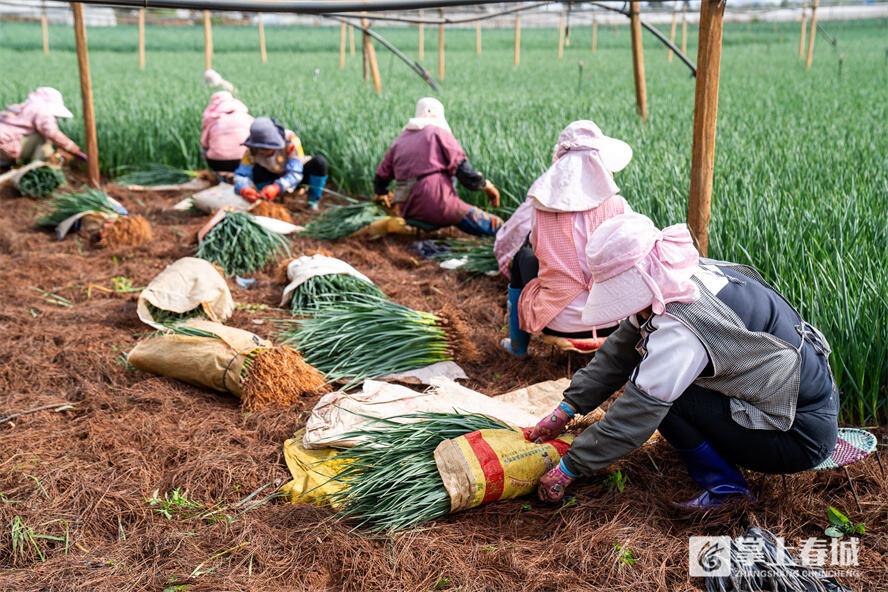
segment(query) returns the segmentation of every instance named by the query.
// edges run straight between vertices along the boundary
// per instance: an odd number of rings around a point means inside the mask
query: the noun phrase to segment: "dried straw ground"
[[[193,252],[193,234],[204,218],[164,210],[182,196],[115,193],[131,211],[148,217],[154,229],[154,241],[137,248],[97,249],[74,236],[59,244],[32,224],[46,204],[16,197],[6,189],[0,218],[0,415],[47,405],[70,405],[65,411],[43,410],[0,423],[0,590],[163,590],[167,588],[197,590],[690,590],[701,584],[687,577],[687,536],[707,534],[738,534],[752,521],[795,541],[822,533],[828,503],[843,508],[870,530],[862,540],[860,575],[844,581],[856,590],[888,590],[888,482],[874,458],[851,468],[864,508],[860,513],[841,474],[790,476],[785,490],[779,478],[753,477],[762,488],[761,503],[752,510],[691,520],[676,518],[665,502],[693,491],[682,467],[666,443],[634,455],[620,465],[630,482],[622,495],[596,482],[577,488],[576,505],[553,509],[531,499],[497,504],[391,537],[370,538],[332,520],[326,509],[293,506],[267,496],[288,477],[282,458],[282,443],[303,423],[313,398],[286,412],[241,413],[237,400],[127,369],[121,358],[147,330],[135,317],[135,295],[109,292],[112,277],[123,275],[142,287],[169,262]],[[471,321],[479,361],[464,363],[473,387],[490,394],[566,374],[566,358],[539,349],[528,362],[512,361],[496,350],[504,313],[504,285],[501,279],[466,279],[417,259],[403,238],[369,243],[350,241],[322,246],[364,271],[398,302],[433,312],[456,306]],[[195,511],[167,519],[146,501],[156,489],[161,496],[177,487],[205,507],[221,510],[211,517],[194,518]],[[233,289],[237,302],[276,306],[281,290],[268,269],[254,290]],[[269,317],[285,312],[238,309],[231,323],[270,337]],[[12,541],[13,526],[30,528],[37,546]],[[614,545],[631,550],[637,561],[633,567],[620,562]],[[321,244],[297,239],[295,252],[316,250]],[[308,214],[299,208],[294,217],[303,223]],[[240,501],[264,486],[247,504]]]

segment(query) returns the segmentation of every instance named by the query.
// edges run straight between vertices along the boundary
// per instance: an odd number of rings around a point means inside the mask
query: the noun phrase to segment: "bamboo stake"
[[[88,169],[88,177],[90,185],[98,187],[100,183],[98,146],[96,128],[92,87],[89,65],[87,38],[83,14],[83,3],[71,3],[73,15],[76,50],[82,99],[85,141]]]
[[[683,9],[682,17],[681,40],[681,50],[683,54],[687,55],[687,3],[685,3]]]
[[[339,56],[339,68],[344,70],[346,62],[346,54],[347,32],[347,24],[343,22],[340,25],[340,33]]]
[[[356,54],[355,33],[354,27],[350,24],[348,28],[349,30],[349,40],[350,54],[353,58]]]
[[[209,10],[204,10],[203,13],[204,38],[205,44],[205,70],[212,69],[213,51],[212,25],[211,20],[211,14]]]
[[[438,77],[441,82],[445,79],[445,69],[446,65],[445,48],[445,32],[444,25],[440,24],[438,28]],[[439,9],[439,15],[442,20],[444,17],[444,13],[443,9]]]
[[[669,41],[674,45],[676,37],[677,17],[677,12],[673,10],[672,17],[670,33]],[[670,64],[673,60],[673,55],[674,53],[671,48],[668,51],[668,61]]]
[[[802,9],[800,31],[800,36],[798,56],[800,60],[804,57],[804,53],[806,34],[807,23],[807,19],[806,6],[803,4]]]
[[[565,18],[563,12],[559,19],[559,27],[558,50],[558,58],[562,59],[564,54],[565,38]]]
[[[647,120],[647,106],[644,61],[642,35],[639,11],[639,4],[633,1],[630,6],[631,42],[632,46],[633,68],[636,93],[637,111],[643,122]]]
[[[259,13],[258,18],[258,31],[259,35],[260,55],[260,59],[262,64],[267,64],[267,56],[266,39],[264,23],[264,15],[261,13]]]
[[[814,0],[811,9],[811,17],[810,32],[808,36],[808,45],[806,63],[806,69],[810,70],[813,63],[814,51],[816,34],[817,16],[817,9],[819,4],[819,0]]]
[[[520,15],[516,14],[515,18],[514,35],[514,65],[517,66],[520,64],[521,52],[521,22]]]
[[[476,55],[480,56],[482,53],[482,42],[480,22],[476,22],[475,27],[475,43]]]
[[[49,42],[48,23],[48,19],[46,13],[45,2],[41,12],[40,20],[41,24],[42,40],[43,51],[44,55],[49,55]]]
[[[146,65],[145,44],[145,9],[139,9],[138,14],[138,61],[140,70],[144,70]]]
[[[374,89],[377,95],[381,95],[382,87],[381,78],[376,57],[375,49],[371,37],[367,34],[363,34],[364,51],[372,78]],[[370,26],[368,19],[362,19],[362,27],[366,29]]]
[[[593,53],[597,52],[598,40],[598,29],[597,16],[593,14],[592,29],[592,51]]]
[[[369,61],[367,40],[368,36],[366,33],[362,33],[362,55],[363,75],[363,79],[365,82],[369,80]],[[366,30],[366,25],[367,19],[362,18],[361,21],[362,25]]]
[[[688,205],[688,223],[701,254],[705,256],[708,251],[709,228],[716,139],[718,98],[723,17],[725,6],[725,0],[703,0],[701,4],[697,64],[690,189]]]
[[[418,26],[418,42],[419,48],[418,55],[420,61],[424,60],[425,56],[425,37],[424,24],[420,23]],[[423,12],[421,9],[419,12],[419,18],[422,19],[423,17]]]

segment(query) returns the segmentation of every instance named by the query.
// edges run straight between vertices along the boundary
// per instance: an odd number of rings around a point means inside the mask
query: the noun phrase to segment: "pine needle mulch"
[[[663,442],[619,465],[630,481],[622,495],[601,483],[577,487],[575,504],[555,509],[529,498],[492,504],[389,537],[355,532],[352,524],[333,520],[331,510],[283,503],[268,496],[289,477],[281,457],[281,445],[304,421],[316,397],[302,401],[288,413],[275,409],[243,414],[236,399],[127,369],[118,359],[146,330],[136,318],[132,295],[85,290],[86,282],[109,286],[111,277],[121,275],[143,286],[172,259],[188,255],[191,219],[180,220],[140,208],[124,191],[113,195],[154,223],[156,238],[133,256],[118,257],[114,264],[102,250],[79,250],[76,240],[57,242],[30,227],[41,206],[33,200],[7,199],[0,215],[3,241],[16,247],[0,249],[1,352],[14,352],[14,363],[0,364],[1,415],[47,405],[73,405],[63,412],[46,409],[0,423],[0,591],[160,590],[181,585],[191,592],[226,590],[412,590],[613,590],[631,592],[698,590],[701,582],[687,577],[687,542],[690,535],[742,534],[753,521],[793,542],[823,534],[826,505],[836,506],[869,528],[860,543],[860,576],[842,581],[857,591],[888,590],[888,532],[885,528],[888,482],[874,457],[850,467],[863,509],[860,513],[842,473],[787,476],[752,476],[762,503],[750,513],[729,513],[691,519],[676,518],[666,500],[690,496],[694,490],[674,452]],[[434,262],[416,262],[407,240],[385,239],[374,243],[355,241],[324,243],[333,253],[365,271],[392,299],[419,310],[440,310],[449,302],[465,313],[481,356],[478,364],[458,360],[473,378],[468,385],[488,392],[503,392],[520,385],[565,375],[567,359],[540,348],[529,361],[517,362],[501,356],[496,347],[504,319],[504,282],[439,272]],[[239,291],[238,303],[276,305],[281,293],[270,272],[262,274],[257,289]],[[160,498],[178,488],[201,510],[176,512],[169,520],[148,502],[156,489]],[[273,328],[255,324],[270,313],[240,308],[230,323],[270,337]],[[37,536],[44,562],[31,544],[14,556],[10,533],[14,522]],[[632,567],[620,561],[616,545],[632,551],[637,561]],[[57,305],[34,287],[65,297],[73,306]],[[156,195],[144,202],[173,204],[183,197]],[[299,240],[297,251],[309,251],[320,243]],[[14,197],[13,189],[3,189],[0,198]]]

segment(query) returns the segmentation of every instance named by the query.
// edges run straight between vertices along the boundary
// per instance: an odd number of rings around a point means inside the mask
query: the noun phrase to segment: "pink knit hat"
[[[699,257],[686,224],[678,224],[658,230],[650,219],[638,213],[626,213],[612,218],[601,224],[590,237],[585,251],[593,283],[582,316],[583,321],[593,326],[601,326],[618,321],[652,306],[654,314],[662,314],[669,302],[694,302],[701,296],[691,277],[697,268]]]

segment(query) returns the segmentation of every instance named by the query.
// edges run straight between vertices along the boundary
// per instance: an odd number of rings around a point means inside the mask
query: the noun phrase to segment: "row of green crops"
[[[840,79],[837,55],[819,34],[814,70],[806,73],[797,60],[798,24],[728,25],[722,64],[711,246],[712,256],[754,264],[829,337],[834,349],[833,364],[843,395],[843,418],[854,423],[888,420],[888,152],[885,42],[886,21],[823,23],[844,57]],[[447,75],[439,95],[447,109],[449,122],[476,166],[502,188],[505,202],[516,205],[534,178],[547,166],[558,131],[573,119],[592,118],[607,132],[632,144],[636,158],[616,179],[632,206],[662,225],[685,220],[692,125],[694,82],[680,62],[667,63],[665,51],[648,37],[645,46],[650,118],[645,126],[636,117],[627,27],[601,27],[599,52],[591,54],[588,27],[573,27],[573,41],[563,60],[556,60],[556,31],[525,29],[521,67],[512,68],[512,30],[485,31],[483,56],[475,57],[472,30],[447,31]],[[337,67],[337,28],[268,28],[269,61],[260,66],[254,28],[216,27],[214,66],[232,82],[255,114],[274,114],[299,132],[308,151],[322,151],[330,158],[332,179],[348,192],[369,194],[375,165],[412,111],[415,100],[431,90],[382,48],[379,52],[384,91],[380,99],[362,82],[360,58],[350,58],[344,72]],[[203,58],[200,27],[148,27],[148,69],[136,70],[135,27],[89,30],[99,136],[104,170],[154,161],[188,169],[200,166],[198,140],[201,112],[211,92],[202,83]],[[80,110],[70,29],[51,28],[52,55],[42,56],[37,25],[0,24],[0,103],[18,100],[32,87],[47,83],[60,87],[76,115]],[[394,42],[415,56],[416,29],[379,29]],[[434,71],[436,35],[427,35],[426,64]],[[76,139],[82,136],[76,117],[65,127]],[[694,53],[695,32],[692,26],[690,52]]]

